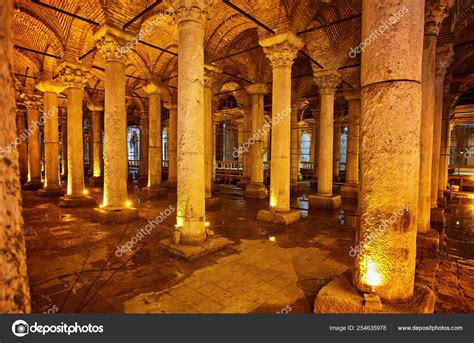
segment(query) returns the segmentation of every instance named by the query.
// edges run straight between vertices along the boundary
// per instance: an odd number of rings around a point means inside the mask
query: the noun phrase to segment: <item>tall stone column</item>
[[[422,101],[422,128],[420,138],[420,158],[419,203],[418,232],[422,233],[426,233],[430,231],[431,195],[432,169],[434,120],[435,80],[436,44],[442,21],[448,14],[447,7],[439,5],[427,5],[426,12],[423,52],[422,79],[422,88],[423,92]]]
[[[127,130],[125,88],[125,64],[127,56],[121,52],[124,45],[134,37],[120,29],[108,24],[104,24],[94,32],[93,36],[99,50],[105,59],[105,72],[104,126],[104,188],[103,203],[101,207],[95,209],[95,217],[100,223],[132,220],[138,217],[138,210],[132,206],[127,193],[128,167],[127,159]]]
[[[143,111],[145,112],[141,112],[140,121],[140,128],[141,126],[140,133],[140,180],[143,182],[148,182],[148,170],[149,148],[149,117],[148,112]]]
[[[300,173],[299,170],[301,147],[301,142],[300,138],[301,134],[298,117],[299,112],[304,106],[306,102],[297,102],[292,104],[291,124],[290,147],[291,145],[290,166],[290,192],[295,193],[299,191],[299,177]]]
[[[434,125],[433,148],[432,173],[431,190],[431,207],[436,209],[439,193],[438,195],[439,174],[440,170],[441,148],[442,131],[443,111],[444,83],[447,68],[448,68],[451,63],[454,54],[452,44],[447,44],[437,49],[436,59],[435,80],[435,92],[434,115]]]
[[[260,41],[260,45],[262,46],[267,57],[271,61],[273,73],[272,112],[271,160],[270,175],[270,210],[263,210],[258,213],[257,219],[278,222],[286,225],[298,221],[300,217],[300,211],[290,210],[290,150],[291,122],[291,73],[293,63],[298,51],[304,46],[304,42],[292,33],[283,33]]]
[[[333,143],[334,153],[334,157],[333,162],[334,160],[333,171],[333,176],[336,181],[339,181],[340,173],[340,156],[341,156],[340,152],[341,148],[341,120],[340,115],[335,115],[334,128],[334,139]]]
[[[35,86],[44,93],[43,103],[44,105],[44,145],[45,167],[45,181],[44,188],[38,191],[38,196],[62,196],[65,192],[61,184],[59,162],[59,130],[58,119],[59,115],[58,94],[62,92],[65,87],[62,85],[48,81],[42,81]]]
[[[312,146],[311,144],[312,152],[312,157],[314,165],[314,176],[313,180],[316,185],[316,181],[318,176],[318,163],[319,149],[320,139],[319,135],[320,121],[320,116],[316,116],[316,114],[315,113],[313,118],[314,122],[312,130]]]
[[[91,163],[92,167],[92,177],[88,180],[91,185],[103,185],[103,175],[102,142],[102,113],[104,109],[103,105],[89,103],[88,108],[92,113],[92,159]]]
[[[39,137],[40,129],[40,118],[39,107],[42,103],[40,101],[41,97],[36,95],[27,95],[24,102],[27,109],[28,135],[28,182],[22,186],[26,190],[37,190],[43,187],[41,171],[41,157]]]
[[[404,0],[396,3],[382,0],[375,0],[362,2],[362,41],[370,36],[374,30],[380,27],[380,23],[399,11],[404,11],[403,19],[369,44],[362,55],[361,78],[361,143],[360,151],[361,173],[359,203],[359,229],[356,236],[356,241],[361,247],[355,257],[354,285],[363,293],[376,293],[383,301],[399,302],[408,301],[413,296],[415,269],[419,176],[421,107],[421,76],[423,33],[423,18],[424,2]]]
[[[264,168],[263,164],[264,144],[263,140],[265,135],[270,129],[269,125],[265,125],[264,114],[264,95],[268,93],[267,85],[260,83],[258,84],[253,84],[246,87],[247,93],[251,96],[252,116],[252,135],[254,142],[250,147],[251,161],[250,168],[251,166],[250,182],[245,189],[243,196],[249,198],[263,199],[268,197],[268,191],[264,183]]]
[[[17,102],[17,107],[16,111],[17,115],[17,136],[20,137],[21,141],[18,147],[19,157],[20,181],[21,184],[27,182],[28,178],[28,155],[26,137],[27,137],[26,128],[27,130],[26,123],[26,112],[23,107],[19,108],[19,104]]]
[[[451,136],[450,117],[452,106],[456,97],[454,94],[450,94],[448,93],[443,100],[443,108],[442,129],[440,166],[439,167],[439,178],[438,183],[439,193],[439,197],[442,198],[444,192],[447,188],[448,184],[448,171],[450,148]]]
[[[2,93],[0,100],[0,185],[0,200],[1,204],[0,219],[0,245],[1,249],[0,262],[0,313],[30,313],[30,291],[29,291],[25,248],[21,200],[21,192],[18,174],[18,152],[13,145],[17,138],[15,119],[15,105],[13,45],[14,31],[13,0],[5,0],[0,3],[0,87]]]
[[[169,117],[168,144],[168,180],[163,184],[168,188],[174,190],[177,188],[177,104],[173,103],[165,103],[165,107],[169,110]]]
[[[148,158],[148,183],[146,188],[142,189],[142,195],[149,198],[162,197],[166,196],[167,192],[162,188],[162,135],[161,116],[162,110],[161,103],[162,97],[166,95],[166,88],[156,82],[150,81],[143,89],[149,96],[149,122],[148,127],[149,131]]]
[[[222,71],[221,69],[209,64],[206,64],[204,70],[204,138],[205,160],[205,206],[207,210],[216,207],[219,203],[219,198],[212,195],[212,190],[214,182],[213,178],[214,160],[213,147],[214,149],[214,137],[213,104],[213,90],[214,84]]]
[[[250,182],[251,178],[251,151],[248,149],[244,149],[241,154],[243,165],[243,175],[242,180],[237,185],[245,189]],[[243,118],[241,127],[239,129],[239,133],[242,132],[242,139],[241,144],[249,144],[249,140],[251,136],[252,128],[251,115],[252,117],[251,108],[245,108],[243,112]]]
[[[319,89],[320,97],[320,108],[318,156],[317,166],[318,172],[318,180],[317,195],[313,195],[309,196],[310,205],[319,208],[335,209],[340,207],[341,203],[341,197],[333,194],[333,169],[334,125],[334,104],[336,88],[341,83],[341,74],[336,70],[314,70],[314,79]]]
[[[63,62],[58,68],[58,73],[66,88],[67,102],[67,131],[68,165],[67,192],[66,196],[60,198],[59,206],[64,207],[68,207],[87,206],[95,204],[95,200],[89,196],[84,183],[84,156],[83,133],[83,106],[84,92],[83,87],[88,81],[91,71],[84,66],[67,62]]]
[[[62,158],[61,173],[61,179],[67,181],[67,167],[68,163],[67,152],[67,118],[65,114],[63,112],[63,117],[60,117],[61,129],[61,154]]]

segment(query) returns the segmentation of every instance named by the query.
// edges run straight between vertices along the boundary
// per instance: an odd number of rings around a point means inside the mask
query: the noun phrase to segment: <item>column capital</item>
[[[309,101],[300,99],[292,103],[291,108],[292,106],[292,111],[299,111],[303,109],[309,103],[307,102]]]
[[[99,50],[103,55],[106,61],[116,61],[125,63],[128,53],[134,48],[138,41],[133,35],[111,24],[104,24],[97,29],[93,34],[93,37]]]
[[[82,89],[88,83],[91,73],[90,68],[84,65],[81,65],[69,62],[62,62],[58,67],[56,71],[59,75],[60,78],[64,84],[65,88],[78,88]]]
[[[453,48],[452,44],[444,44],[436,49],[436,63],[435,70],[436,76],[443,77],[444,77],[448,68],[451,64],[454,54]]]
[[[169,110],[177,110],[177,104],[175,103],[170,102],[166,102],[165,104],[164,102],[164,107]]]
[[[44,80],[37,83],[35,87],[39,90],[44,93],[47,92],[51,92],[59,94],[67,87],[65,85],[57,82],[49,81]]]
[[[223,72],[224,71],[220,68],[214,65],[210,64],[205,64],[204,67],[204,86],[207,87],[212,88],[214,83],[217,79]]]
[[[345,91],[343,94],[344,97],[346,101],[360,100],[361,94],[360,95],[360,90],[354,90],[352,91]]]
[[[208,14],[210,6],[213,4],[213,0],[167,0],[167,4],[176,11],[178,25],[182,22],[189,21],[194,21],[199,23],[203,25],[207,22],[209,16]]]
[[[24,100],[24,104],[27,109],[37,109],[41,106],[42,102],[42,98],[40,95],[32,94],[25,94]]]
[[[259,43],[263,48],[266,55],[270,60],[273,68],[282,66],[291,67],[294,61],[297,56],[298,51],[304,47],[304,41],[291,32],[287,32],[280,34],[259,41]]]
[[[103,104],[99,103],[89,102],[87,104],[87,108],[91,111],[95,112],[99,112],[104,110],[104,108]]]
[[[149,95],[157,94],[157,95],[161,96],[165,96],[169,93],[167,87],[153,80],[151,80],[147,82],[147,83],[143,88],[144,91]]]
[[[265,95],[269,93],[269,90],[266,84],[260,83],[255,83],[245,87],[247,93],[251,95]]]
[[[441,4],[432,4],[427,6],[426,5],[425,14],[425,35],[431,35],[438,36],[440,31],[442,22],[448,15],[448,6]]]
[[[314,80],[319,89],[320,94],[335,94],[337,86],[340,84],[342,79],[341,74],[338,70],[334,69],[330,69],[326,70],[318,70],[313,72],[314,76]]]

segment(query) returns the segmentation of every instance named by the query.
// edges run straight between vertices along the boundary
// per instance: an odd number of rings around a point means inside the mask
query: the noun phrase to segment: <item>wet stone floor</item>
[[[176,194],[170,193],[167,198],[139,203],[140,219],[124,224],[99,224],[92,220],[93,207],[64,209],[57,206],[57,199],[38,198],[33,192],[23,192],[23,213],[25,225],[28,271],[32,296],[32,311],[42,313],[70,312],[108,313],[308,313],[313,311],[315,295],[331,278],[351,268],[353,262],[349,253],[356,231],[347,225],[339,212],[307,210],[307,201],[294,199],[294,208],[301,208],[302,220],[287,227],[255,220],[258,210],[266,207],[266,201],[243,199],[241,189],[233,187],[220,187],[217,192],[222,202],[216,210],[207,212],[207,219],[216,234],[230,240],[234,243],[222,250],[191,261],[186,261],[169,253],[158,246],[159,241],[172,235],[175,219],[173,213],[152,229],[149,234],[137,234],[141,229],[167,209],[176,204]],[[473,263],[461,272],[457,269],[460,264],[455,262],[450,268],[465,283],[474,278]],[[449,298],[444,297],[438,311],[462,311],[451,303]],[[89,189],[97,201],[101,202],[101,188]],[[473,311],[471,294],[462,293],[470,302],[463,310]],[[440,289],[438,283],[441,278],[434,278],[435,289]],[[124,248],[117,254],[118,246]]]

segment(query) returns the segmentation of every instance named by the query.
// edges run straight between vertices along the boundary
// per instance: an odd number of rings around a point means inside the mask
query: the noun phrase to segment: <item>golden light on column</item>
[[[363,275],[363,282],[369,286],[374,287],[380,286],[382,283],[382,277],[380,273],[378,272],[376,263],[369,257],[366,260],[366,269]]]

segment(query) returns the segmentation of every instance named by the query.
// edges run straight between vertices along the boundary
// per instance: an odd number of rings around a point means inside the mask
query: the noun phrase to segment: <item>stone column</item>
[[[290,147],[291,125],[291,73],[293,63],[298,51],[304,46],[304,42],[292,33],[283,33],[260,41],[266,55],[271,61],[273,73],[272,112],[271,160],[270,175],[270,210],[263,210],[258,213],[257,219],[275,221],[286,225],[298,221],[300,217],[300,211],[290,209]]]
[[[300,138],[301,134],[298,117],[299,112],[305,104],[304,102],[297,102],[292,105],[291,124],[290,147],[291,145],[290,162],[290,192],[295,193],[299,191],[299,163],[300,159],[301,145]]]
[[[243,171],[243,177],[239,185],[240,186],[245,189],[250,182],[251,178],[251,152],[248,148],[242,151]],[[241,128],[242,132],[242,139],[241,144],[249,143],[249,140],[251,136],[252,128],[251,115],[252,115],[250,107],[243,110],[243,120]]]
[[[447,188],[448,184],[448,171],[451,137],[450,116],[453,104],[456,96],[448,93],[443,100],[443,111],[442,126],[441,151],[438,186],[439,190],[439,197],[442,198],[444,192]]]
[[[334,102],[336,89],[341,81],[341,74],[336,70],[314,70],[314,79],[319,89],[320,97],[320,108],[318,156],[317,166],[318,172],[318,182],[317,195],[313,195],[309,196],[310,205],[319,208],[336,209],[340,207],[341,203],[341,197],[333,194],[333,165],[334,123]]]
[[[420,160],[419,201],[418,232],[422,233],[426,233],[430,231],[431,186],[432,178],[433,135],[434,123],[435,76],[436,48],[436,44],[442,21],[448,14],[447,7],[438,5],[427,5],[426,12],[423,52],[422,79],[422,87],[423,91],[422,102],[422,128],[420,138]]]
[[[263,164],[264,144],[263,140],[265,135],[270,129],[269,125],[265,125],[264,114],[264,95],[268,93],[267,85],[259,83],[261,84],[253,84],[246,87],[247,93],[251,96],[252,112],[252,131],[253,143],[250,147],[251,159],[251,165],[250,181],[245,190],[243,196],[249,198],[263,199],[268,197],[268,191],[264,183],[264,168]]]
[[[421,106],[421,75],[423,32],[423,18],[424,2],[405,0],[397,3],[380,0],[362,2],[362,41],[369,37],[380,24],[399,11],[403,11],[403,19],[369,44],[362,55],[361,76],[361,143],[360,151],[361,173],[359,203],[359,229],[356,236],[356,241],[361,247],[355,257],[354,285],[363,293],[376,293],[383,301],[398,302],[408,301],[413,296],[414,288],[419,177]]]
[[[166,190],[162,188],[162,145],[161,108],[161,103],[162,97],[166,95],[166,88],[156,82],[150,81],[143,89],[149,96],[149,122],[148,127],[149,131],[148,158],[148,183],[146,188],[142,189],[142,195],[148,198],[165,197],[167,194]]]
[[[27,137],[26,128],[27,130],[26,123],[26,112],[24,108],[18,108],[18,102],[16,111],[17,115],[17,136],[20,137],[21,141],[18,147],[19,157],[20,181],[21,184],[27,182],[28,178],[28,158],[27,143],[26,141]]]
[[[222,72],[221,69],[209,64],[206,64],[204,70],[204,138],[205,160],[205,205],[207,210],[216,207],[219,203],[219,198],[212,195],[212,190],[214,183],[213,177],[214,163],[214,156],[213,152],[214,140],[214,132],[213,125],[214,127],[213,114],[213,91],[214,83]]]
[[[65,192],[61,184],[59,162],[59,130],[58,119],[59,115],[58,94],[64,90],[64,86],[59,84],[48,81],[42,81],[35,86],[44,93],[43,104],[44,102],[44,145],[45,167],[45,181],[44,188],[38,191],[38,196],[62,196]]]
[[[27,95],[24,103],[27,109],[28,135],[28,182],[22,187],[26,190],[37,190],[43,187],[41,171],[41,157],[39,137],[40,129],[40,116],[39,109],[41,97],[36,95]]]
[[[341,121],[339,113],[338,115],[335,115],[334,128],[334,143],[333,141],[334,155],[333,176],[336,181],[339,181],[340,173],[340,160],[341,138]]]
[[[102,142],[102,114],[104,107],[98,104],[88,104],[88,108],[92,113],[92,159],[91,163],[92,167],[92,177],[89,179],[89,183],[92,185],[98,186],[103,184],[103,179]]]
[[[64,117],[60,118],[61,122],[61,138],[62,158],[61,179],[66,180],[67,180],[67,173],[68,175],[67,167],[68,163],[67,146],[67,119],[65,115]]]
[[[18,175],[18,153],[14,145],[17,138],[15,119],[15,105],[13,45],[14,31],[13,0],[5,0],[0,3],[0,87],[2,93],[0,100],[0,185],[1,210],[0,215],[0,245],[1,249],[0,272],[0,313],[30,313],[30,291],[29,291],[23,226],[20,185]]]
[[[436,59],[435,80],[434,126],[433,141],[432,175],[431,188],[431,208],[437,208],[439,175],[440,167],[441,147],[443,111],[444,82],[447,69],[451,63],[454,54],[452,44],[446,44],[437,49]]]
[[[169,110],[169,119],[168,142],[168,179],[164,184],[167,188],[175,190],[177,186],[177,104],[173,103],[165,103],[165,107]]]
[[[84,156],[83,133],[83,106],[84,92],[83,87],[87,82],[91,71],[84,66],[67,62],[63,62],[58,68],[58,73],[63,82],[66,87],[67,103],[67,128],[68,168],[67,191],[66,196],[61,198],[59,202],[59,206],[64,207],[88,206],[95,204],[95,200],[89,196],[84,183]]]
[[[103,55],[105,62],[104,86],[105,90],[104,109],[104,193],[102,206],[95,209],[95,218],[102,223],[109,222],[127,221],[138,217],[138,210],[133,207],[131,202],[128,198],[127,187],[128,173],[126,131],[127,127],[126,116],[125,81],[125,63],[127,57],[122,48],[133,36],[118,28],[111,25],[105,24],[95,31],[93,35],[99,50]]]
[[[145,112],[141,112],[140,121],[141,130],[140,131],[140,180],[143,182],[148,182],[148,170],[149,148],[149,117],[148,113],[144,111]]]

